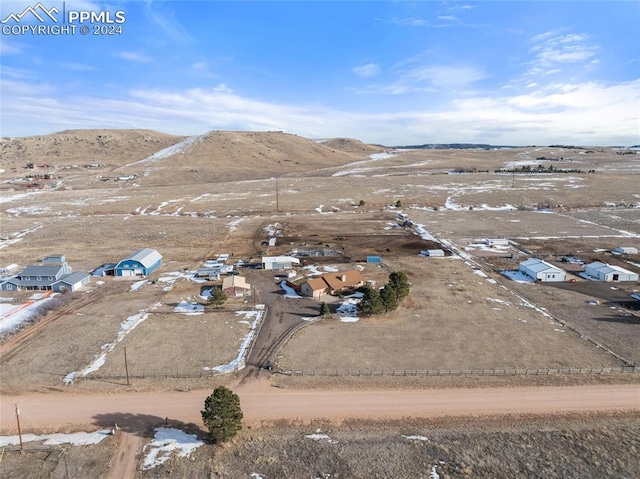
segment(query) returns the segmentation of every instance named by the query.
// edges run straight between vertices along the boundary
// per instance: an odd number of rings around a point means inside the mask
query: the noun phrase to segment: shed
[[[617,254],[626,254],[630,255],[634,254],[638,254],[638,249],[634,247],[616,247],[612,252],[612,253]]]
[[[541,260],[539,259],[531,258],[520,263],[519,270],[521,273],[532,278],[537,281],[544,282],[561,282],[565,280],[566,276],[566,272],[563,270]]]
[[[267,256],[268,257],[262,257],[262,265],[263,269],[270,270],[287,269],[291,269],[294,264],[300,265],[300,260],[296,258],[289,256],[275,256],[271,257]]]
[[[436,257],[445,257],[445,253],[444,250],[440,249],[431,249],[429,250],[422,250],[420,254],[423,256]]]
[[[585,268],[585,274],[600,281],[610,282],[625,281],[638,281],[639,275],[623,268],[616,266],[600,262],[594,262],[589,264]]]
[[[115,268],[115,276],[147,276],[153,273],[162,263],[162,256],[157,250],[149,248],[144,248],[136,251],[118,263]]]

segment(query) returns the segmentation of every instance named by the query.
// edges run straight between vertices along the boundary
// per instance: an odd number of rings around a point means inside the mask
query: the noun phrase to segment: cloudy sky
[[[40,0],[46,9],[57,7],[60,26],[70,11],[109,12],[111,20],[119,10],[125,19],[116,35],[96,35],[79,33],[64,35],[21,33],[19,26],[55,25],[49,18],[42,24],[29,12],[16,22],[16,16],[38,1],[1,0],[0,15],[3,23],[0,47],[1,136],[31,136],[78,128],[145,128],[189,136],[212,130],[281,130],[312,138],[347,137],[389,145],[456,142],[489,143],[499,145],[579,144],[584,145],[627,145],[640,144],[640,2],[594,1],[476,1],[472,2],[442,1],[154,1]],[[119,24],[102,24],[107,30]]]

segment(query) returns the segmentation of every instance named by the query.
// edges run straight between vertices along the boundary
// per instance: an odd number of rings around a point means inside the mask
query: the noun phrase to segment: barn
[[[157,250],[149,248],[144,248],[136,251],[118,263],[115,268],[115,276],[147,276],[153,273],[162,263],[162,256]]]
[[[541,260],[535,258],[531,258],[520,263],[519,270],[521,273],[537,281],[544,282],[561,282],[565,280],[566,276],[566,272],[563,270]]]
[[[294,264],[300,265],[300,260],[296,258],[289,256],[273,256],[271,257],[262,257],[262,268],[266,270],[272,270],[291,269]]]
[[[638,254],[638,249],[634,247],[616,247],[612,252],[612,253],[617,254],[622,254],[633,255]]]
[[[623,268],[596,261],[587,265],[584,272],[586,275],[599,281],[611,282],[624,281],[638,281],[639,275]]]

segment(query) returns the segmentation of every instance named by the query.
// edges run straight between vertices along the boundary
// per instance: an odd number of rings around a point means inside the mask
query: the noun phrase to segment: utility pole
[[[125,367],[126,377],[127,385],[129,386],[130,384],[128,370],[127,356],[126,351],[126,347],[124,347],[124,351]]]
[[[17,403],[15,403],[15,409],[17,424],[18,433],[19,437],[20,449],[21,453],[23,450],[23,442],[21,430],[20,419],[20,412]]]
[[[279,194],[278,181],[278,177],[275,178],[276,184],[276,211],[279,212]]]

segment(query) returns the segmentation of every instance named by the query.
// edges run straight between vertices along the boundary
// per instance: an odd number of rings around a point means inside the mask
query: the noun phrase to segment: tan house
[[[250,284],[246,283],[244,276],[233,275],[235,276],[228,276],[223,279],[222,290],[230,297],[239,297],[246,296],[250,294],[251,288]]]
[[[317,299],[324,294],[334,294],[345,291],[356,289],[364,284],[364,279],[360,271],[356,270],[335,273],[328,273],[316,278],[305,281],[301,286],[301,295]]]

